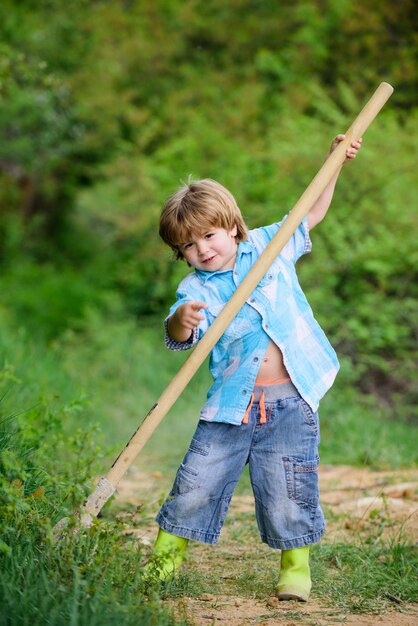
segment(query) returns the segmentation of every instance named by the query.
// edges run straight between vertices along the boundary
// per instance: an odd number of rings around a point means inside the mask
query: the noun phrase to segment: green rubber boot
[[[145,569],[150,575],[155,576],[162,581],[166,581],[173,577],[187,556],[188,539],[183,538],[167,533],[160,528],[158,534],[151,556],[150,560]]]
[[[310,545],[305,547],[289,550],[283,550],[281,553],[281,567],[279,576],[278,593],[279,600],[293,600],[306,602],[308,600],[311,588],[311,582],[309,562],[309,555]]]

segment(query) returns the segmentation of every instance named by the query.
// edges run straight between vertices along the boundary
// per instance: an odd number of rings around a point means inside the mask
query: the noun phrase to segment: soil
[[[189,564],[192,568],[201,572],[212,572],[217,559],[228,557],[221,570],[220,593],[184,594],[179,597],[166,600],[178,617],[187,618],[194,626],[212,626],[216,624],[231,626],[300,626],[326,626],[341,624],[348,626],[418,626],[418,605],[406,603],[395,597],[388,597],[387,607],[376,613],[366,614],[350,613],[316,597],[314,591],[308,603],[281,602],[267,591],[264,597],[249,597],[243,593],[238,595],[233,585],[228,584],[247,555],[243,553],[245,541],[237,541],[234,533],[244,516],[250,517],[254,510],[253,496],[235,495],[232,501],[226,524],[216,547],[193,543]],[[326,513],[327,530],[326,543],[356,542],[361,532],[374,532],[379,523],[379,537],[401,538],[416,542],[418,535],[418,470],[379,471],[345,466],[321,466],[320,473],[321,501]],[[136,506],[136,514],[119,513],[119,517],[126,520],[126,534],[133,535],[150,550],[155,538],[156,526],[153,518],[169,485],[166,478],[156,471],[150,476],[136,467],[131,469],[118,487],[120,507],[125,508],[127,504]],[[141,524],[135,524],[134,515],[141,516]],[[267,548],[259,544],[258,553]]]

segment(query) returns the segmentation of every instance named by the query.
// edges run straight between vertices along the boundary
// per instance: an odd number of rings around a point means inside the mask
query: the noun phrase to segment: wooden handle
[[[164,391],[138,428],[107,474],[106,479],[115,487],[191,379],[242,306],[246,301],[317,199],[322,193],[334,175],[344,162],[346,157],[346,151],[350,144],[361,137],[394,91],[389,83],[381,83],[375,92],[347,131],[345,139],[341,142],[328,158],[296,204],[279,230],[270,242],[213,323],[201,339],[189,357]]]

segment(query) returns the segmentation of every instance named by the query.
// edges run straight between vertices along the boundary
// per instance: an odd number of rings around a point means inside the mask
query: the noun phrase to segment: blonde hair
[[[195,234],[201,234],[212,228],[222,228],[229,231],[237,227],[236,241],[239,242],[247,239],[247,229],[239,208],[233,196],[224,186],[212,179],[205,179],[194,181],[190,177],[187,184],[182,185],[177,191],[168,198],[163,207],[160,219],[159,233],[164,242],[173,249],[175,258],[179,260],[184,258],[180,248],[181,244],[185,243]]]

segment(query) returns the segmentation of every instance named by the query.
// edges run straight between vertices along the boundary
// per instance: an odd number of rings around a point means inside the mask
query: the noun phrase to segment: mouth
[[[209,257],[206,259],[202,260],[202,263],[205,264],[210,264],[216,257],[216,255]]]

